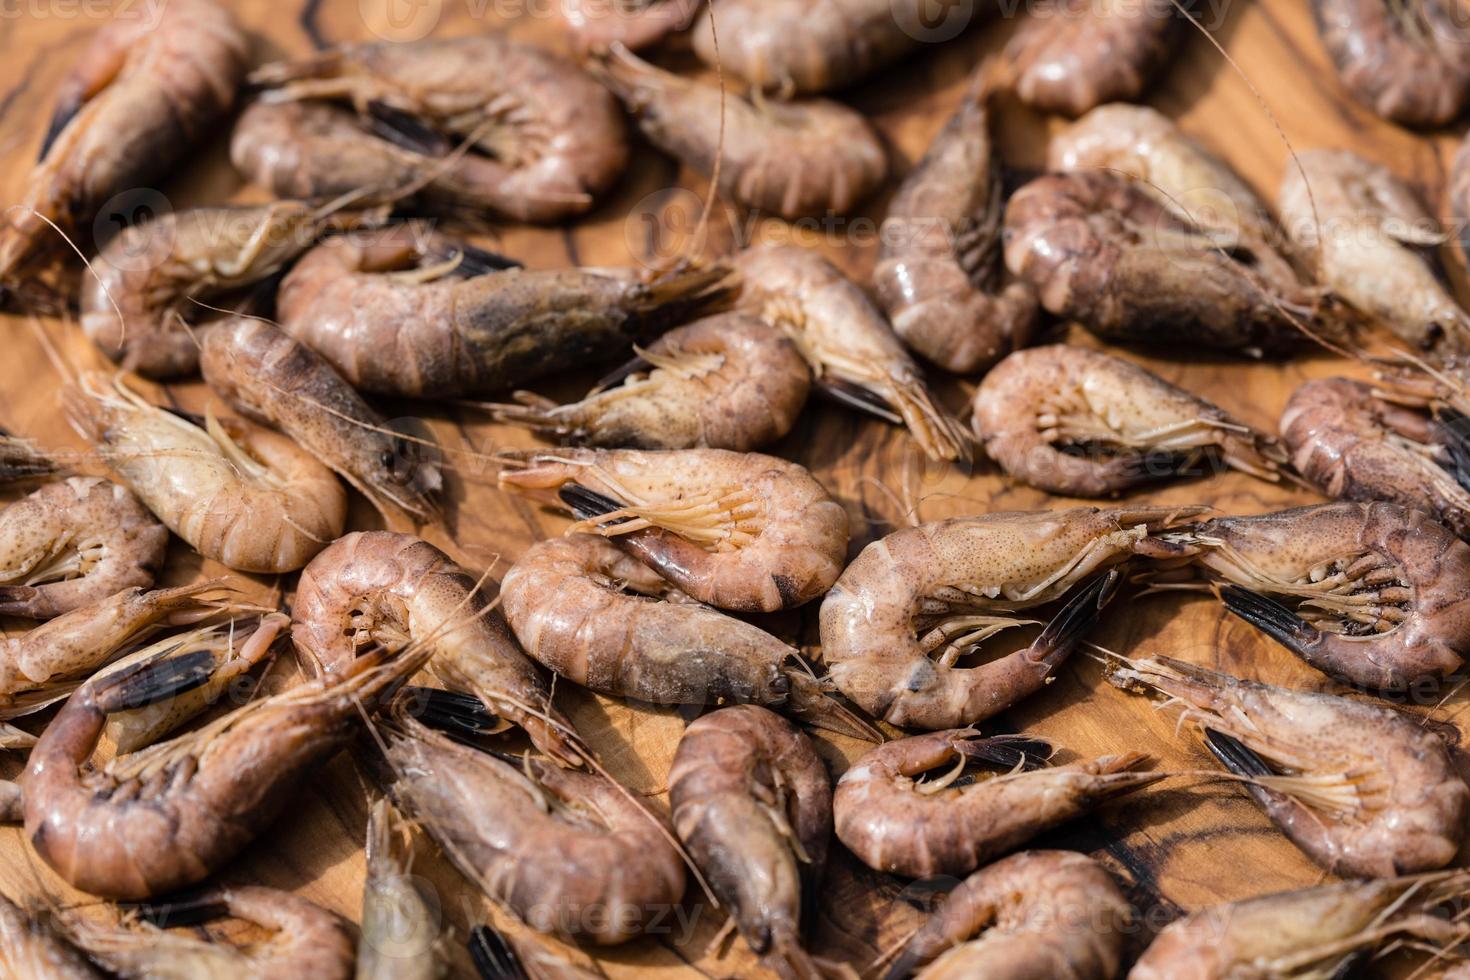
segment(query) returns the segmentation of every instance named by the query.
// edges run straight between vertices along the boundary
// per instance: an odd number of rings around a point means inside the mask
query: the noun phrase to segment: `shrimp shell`
[[[1463,9],[1453,0],[1407,0],[1401,3],[1381,0],[1312,0],[1311,6],[1319,35],[1333,62],[1342,83],[1352,97],[1382,117],[1411,126],[1439,126],[1460,115],[1470,99],[1470,32],[1463,21]]]
[[[104,974],[58,930],[46,919],[28,913],[0,893],[0,972],[12,980],[102,980]]]
[[[389,798],[379,798],[369,811],[366,847],[367,875],[363,893],[361,938],[358,944],[356,980],[437,980],[445,975],[448,967],[439,933],[441,921],[439,904],[425,897],[410,873],[411,842],[407,856],[398,853],[406,828]]]

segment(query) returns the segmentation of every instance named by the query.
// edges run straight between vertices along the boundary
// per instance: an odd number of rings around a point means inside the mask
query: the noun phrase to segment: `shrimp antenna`
[[[88,273],[96,279],[114,310],[123,329],[122,338],[126,341],[127,322],[122,313],[121,309],[103,280],[96,272],[91,262],[71,237],[53,220],[36,209],[26,205],[16,204],[5,209],[6,220],[15,212],[28,213],[41,221],[55,231],[84,264]]]

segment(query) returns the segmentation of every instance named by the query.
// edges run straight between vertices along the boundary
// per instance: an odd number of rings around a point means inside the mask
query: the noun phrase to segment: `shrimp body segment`
[[[1470,34],[1456,0],[1416,0],[1401,4],[1372,0],[1312,0],[1311,5],[1319,34],[1348,93],[1382,117],[1413,126],[1443,125],[1461,114],[1470,98]]]
[[[99,478],[72,477],[42,487],[0,511],[0,614],[48,620],[129,588],[151,586],[164,561],[168,532],[127,488]]]

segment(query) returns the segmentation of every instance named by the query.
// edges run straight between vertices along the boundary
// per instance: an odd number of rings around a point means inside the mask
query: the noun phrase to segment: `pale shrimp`
[[[52,233],[51,222],[68,234],[90,224],[97,209],[119,192],[150,185],[188,151],[233,104],[248,56],[248,42],[231,12],[211,0],[171,0],[157,9],[162,16],[152,25],[137,9],[102,28],[60,87],[38,165],[29,176],[18,208],[12,209],[0,230],[0,282],[8,283],[34,273],[34,268],[62,246],[63,238]]]
[[[73,420],[99,450],[110,467],[165,525],[204,556],[241,571],[275,573],[297,570],[341,532],[346,518],[346,493],[332,472],[312,455],[279,433],[238,420],[221,421],[207,413],[203,428],[146,401],[117,378],[109,381],[91,374],[68,395]]]
[[[1343,503],[1299,507],[1274,514],[1215,518],[1196,526],[1171,530],[1158,537],[1215,582],[1233,583],[1221,593],[1226,607],[1279,642],[1316,669],[1361,687],[1399,691],[1436,681],[1458,668],[1470,653],[1470,548],[1446,527],[1423,514],[1388,503]],[[1265,596],[1275,596],[1298,604],[1296,612]]]
[[[476,579],[434,546],[413,535],[376,531],[351,533],[332,543],[302,571],[293,608],[293,642],[308,661],[330,675],[344,671],[365,647],[381,646],[394,651],[411,645],[430,651],[429,669],[450,686],[478,697],[492,712],[524,729],[537,747],[563,765],[582,765],[590,754],[568,719],[553,705],[547,685],[477,587]]]
[[[1180,18],[1170,0],[1053,0],[1029,7],[1030,13],[1007,46],[1004,55],[1016,95],[1031,107],[1076,117],[1106,102],[1137,99],[1172,52]]]
[[[1069,510],[991,514],[957,518],[905,528],[867,546],[844,572],[822,603],[820,618],[822,657],[837,688],[866,711],[895,725],[931,729],[950,728],[983,720],[1043,688],[1097,619],[1116,588],[1115,566],[1148,549],[1149,535],[1200,512],[1202,508],[1152,508],[1118,509],[1077,508]],[[997,631],[1036,622],[1018,617],[1017,612],[1066,598],[1066,602],[1029,647],[975,668],[957,665]]]
[[[12,980],[103,980],[105,975],[66,937],[64,930],[54,927],[50,919],[27,911],[0,893],[0,972]]]
[[[212,874],[260,833],[297,796],[302,778],[354,739],[363,713],[423,665],[426,655],[419,650],[390,659],[384,653],[361,657],[334,675],[303,683],[285,692],[251,702],[201,728],[95,768],[88,764],[110,713],[159,701],[199,678],[182,675],[170,661],[88,682],[72,695],[33,748],[23,780],[26,837],[38,855],[72,886],[108,898],[138,900],[196,884]]]
[[[643,283],[629,271],[506,269],[507,262],[410,224],[328,240],[303,257],[281,284],[277,312],[285,331],[326,358],[352,386],[372,393],[432,398],[481,393],[623,356],[634,340],[689,319],[726,297],[723,267],[671,274]]]
[[[778,440],[789,432],[806,402],[810,381],[809,367],[789,339],[757,319],[737,312],[711,316],[667,333],[602,382],[584,399],[563,406],[523,391],[515,395],[520,404],[483,406],[500,422],[526,426],[537,433],[576,445],[654,449],[711,448],[747,452]]]
[[[896,190],[880,231],[880,246],[874,273],[874,289],[896,332],[911,349],[945,370],[967,374],[985,370],[1006,354],[1028,343],[1036,327],[1038,305],[1030,284],[1015,281],[1001,287],[1001,227],[1005,201],[998,158],[990,135],[988,66],[983,64],[971,89],[915,167]]]
[[[1308,323],[1327,333],[1329,324],[1317,324],[1319,299],[1303,287],[1288,287],[1263,273],[1255,256],[1226,252],[1206,228],[1164,206],[1136,181],[1105,170],[1043,175],[1022,188],[1009,200],[1005,220],[1005,259],[1010,271],[1035,285],[1044,308],[1056,315],[1076,320],[1105,339],[1179,346],[1197,346],[1257,354],[1301,346],[1306,340],[1297,323]]]
[[[744,98],[707,83],[683,78],[649,64],[616,45],[595,67],[598,74],[633,114],[646,139],[705,177],[714,177],[718,162],[718,192],[739,205],[789,218],[847,212],[882,184],[889,171],[885,150],[870,123],[862,115],[838,103],[820,98],[781,102]]]
[[[1184,709],[1181,720],[1199,725],[1212,752],[1230,770],[1247,781],[1245,787],[1292,842],[1330,872],[1344,876],[1382,877],[1443,867],[1453,859],[1464,836],[1470,809],[1470,789],[1458,774],[1442,736],[1396,710],[1332,695],[1294,690],[1240,679],[1169,658],[1131,661],[1116,657],[1109,665],[1108,680],[1127,690],[1159,693]]]
[[[658,451],[574,449],[501,453],[500,486],[555,499],[580,520],[573,528],[609,536],[692,598],[726,610],[769,612],[801,605],[824,594],[841,573],[848,545],[848,518],[845,510],[804,467],[775,457],[710,449]]]
[[[279,428],[362,493],[387,520],[393,507],[422,522],[436,514],[433,496],[442,486],[441,470],[419,441],[395,433],[384,419],[322,357],[264,320],[236,317],[215,324],[205,333],[200,362],[205,379],[217,393],[245,416]]]
[[[1311,5],[1319,34],[1343,84],[1352,97],[1382,117],[1412,126],[1439,126],[1459,116],[1470,99],[1470,33],[1457,0],[1312,0]]]
[[[1276,481],[1288,455],[1275,437],[1256,431],[1218,407],[1171,384],[1137,364],[1105,352],[1069,345],[1055,345],[1016,351],[988,373],[975,393],[973,420],[976,436],[987,454],[1010,476],[1051,493],[1088,497],[1113,495],[1139,485],[1195,470],[1203,457],[1265,480]]]
[[[1278,196],[1278,209],[1288,233],[1315,263],[1318,279],[1357,309],[1373,317],[1417,350],[1443,356],[1470,352],[1470,317],[1456,302],[1443,279],[1424,251],[1444,239],[1437,224],[1408,186],[1387,169],[1346,150],[1315,149],[1296,153],[1293,165],[1287,167]]]
[[[609,542],[594,535],[574,534],[534,544],[507,572],[502,583],[502,598],[509,622],[530,655],[561,676],[597,692],[659,705],[751,703],[779,710],[808,723],[857,738],[875,738],[872,729],[824,693],[823,686],[803,666],[796,650],[759,628],[699,604]]]
[[[397,193],[412,185],[432,204],[473,214],[487,209],[520,221],[556,221],[584,212],[622,173],[629,153],[626,126],[614,98],[572,62],[499,33],[483,32],[471,36],[339,47],[298,61],[265,66],[251,74],[251,83],[267,87],[261,101],[331,100],[348,104],[356,111],[313,105],[295,125],[270,119],[283,110],[265,103],[251,108],[238,123],[231,148],[232,162],[253,182],[286,197],[323,198],[370,188]]]
[[[47,620],[128,588],[150,586],[163,566],[169,533],[127,488],[99,478],[71,477],[42,487],[0,511],[0,614]]]
[[[819,253],[797,246],[760,246],[742,251],[733,262],[743,281],[738,308],[756,315],[789,335],[810,364],[818,387],[838,401],[907,427],[928,457],[941,460],[969,459],[970,439],[962,424],[934,397],[921,372],[881,312],[858,286]]]
[[[18,483],[55,476],[64,470],[63,464],[31,440],[15,437],[0,430],[0,484]]]
[[[626,942],[669,915],[685,891],[685,867],[665,822],[637,803],[629,791],[605,776],[565,769],[530,756],[511,764],[432,732],[400,711],[383,731],[394,799],[435,839],[457,867],[491,899],[506,906],[535,930],[601,946]]]
[[[702,0],[565,0],[559,6],[575,48],[584,55],[608,50],[616,43],[635,51],[651,47],[670,35],[687,30],[703,6]]]
[[[1038,850],[1015,854],[977,871],[948,894],[943,903],[906,944],[887,973],[886,980],[903,980],[912,974],[923,980],[962,980],[975,977],[1020,978],[1066,977],[1070,980],[1111,980],[1119,974],[1126,932],[1131,918],[1130,906],[1114,879],[1100,863],[1085,855],[1068,851]]]
[[[822,878],[831,831],[831,791],[827,769],[805,736],[788,722],[757,705],[722,708],[691,723],[680,740],[668,777],[673,827],[754,953],[785,979],[821,976],[801,942],[803,904],[809,909]]]
[[[886,743],[861,756],[838,781],[833,800],[836,835],[859,859],[875,870],[916,878],[937,875],[966,875],[992,859],[1014,849],[1044,831],[1085,814],[1106,801],[1164,779],[1163,773],[1135,771],[1149,759],[1138,752],[1052,767],[1025,768],[1051,751],[1047,743],[1024,736],[982,737],[975,729],[957,729],[908,737]],[[951,786],[972,762],[1001,767],[1010,771]],[[928,782],[917,777],[943,765],[951,771]]]
[[[405,843],[406,828],[389,798],[379,798],[369,811],[366,846],[367,875],[363,893],[361,938],[358,944],[356,980],[437,980],[445,975],[448,966],[440,933],[439,903],[428,899],[411,874],[411,843]]]

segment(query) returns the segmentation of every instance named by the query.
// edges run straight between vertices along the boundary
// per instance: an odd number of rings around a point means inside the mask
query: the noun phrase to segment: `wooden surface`
[[[1443,214],[1445,173],[1457,134],[1417,135],[1375,119],[1341,94],[1300,0],[1224,0],[1205,11],[1214,36],[1245,73],[1237,74],[1203,36],[1190,35],[1149,99],[1224,157],[1267,199],[1273,197],[1288,151],[1272,115],[1295,147],[1349,146],[1393,168]],[[1035,842],[1093,853],[1130,884],[1144,922],[1155,928],[1181,909],[1319,882],[1322,876],[1236,788],[1181,777]],[[853,517],[852,553],[906,519],[1068,504],[1010,482],[983,462],[970,474],[925,462],[901,431],[816,403],[774,452],[809,465]],[[363,878],[364,789],[352,759],[344,753],[300,790],[298,803],[223,873],[225,880],[288,887],[356,921]],[[692,221],[691,196],[670,189],[704,185],[643,146],[613,196],[573,228],[505,228],[491,243],[534,266],[620,265],[679,247]],[[496,491],[491,470],[476,453],[497,446],[534,444],[526,434],[485,426],[470,412],[402,404],[388,412],[425,418],[450,452],[446,527],[427,534],[475,569],[512,560],[537,539],[560,532],[564,521]],[[1154,752],[1163,768],[1189,770],[1210,766],[1208,757],[1188,733],[1176,737],[1174,717],[1104,684],[1094,661],[1078,654],[1050,687],[989,727],[1034,731],[1060,742],[1066,758],[1132,750]],[[1173,595],[1116,601],[1093,638],[1104,647],[1137,655],[1169,654],[1268,681],[1320,686],[1324,681],[1206,599]],[[0,23],[0,202],[15,200],[44,130],[57,80],[99,22],[41,2]],[[870,116],[890,142],[895,168],[906,171],[956,104],[970,66],[1005,42],[1015,22],[981,18],[970,30],[843,96]],[[817,952],[861,966],[913,926],[929,891],[861,868],[837,846],[813,941]],[[44,354],[41,334],[73,360],[86,354],[73,321],[7,317],[0,361],[0,425],[17,433],[80,448],[58,412],[58,373]],[[666,769],[685,720],[678,711],[632,708],[563,687],[558,696],[616,774],[662,808]],[[1342,364],[1321,356],[1280,364],[1191,358],[1183,349],[1175,357],[1139,352],[1138,357],[1169,380],[1212,399],[1253,424],[1273,430],[1288,393],[1305,378],[1340,372]],[[669,933],[598,953],[597,965],[607,976],[754,976],[757,966],[740,940],[711,946],[725,918],[693,892]],[[237,0],[235,5],[255,39],[257,62],[339,41],[372,38],[362,14],[382,7],[367,0]],[[1135,500],[1210,504],[1227,513],[1261,512],[1315,499],[1303,492],[1227,473],[1172,485]],[[228,167],[224,127],[163,190],[175,207],[258,198]],[[874,258],[873,232],[885,206],[882,194],[846,223],[794,230],[865,283]],[[427,845],[414,866],[438,895],[453,945],[489,914],[479,896]],[[0,890],[13,897],[79,899],[34,859],[15,828],[0,829]],[[1040,166],[1046,135],[1062,124],[1007,104],[1000,115],[999,147],[1008,165],[1021,173]],[[501,28],[492,4],[444,0],[436,33],[447,36]],[[710,250],[727,249],[731,241],[793,234],[789,226],[716,220]],[[805,643],[815,642],[815,604],[766,625]],[[519,35],[562,49],[559,21],[527,16],[510,25]],[[213,572],[175,540],[167,579],[177,581]],[[858,742],[818,739],[836,777],[862,747]],[[186,407],[201,408],[210,397],[201,384],[171,385],[166,394]],[[950,379],[940,388],[951,407],[965,407],[974,382]],[[379,519],[358,499],[351,526],[376,528]],[[583,378],[542,389],[564,397],[587,383]],[[293,581],[253,580],[260,595]],[[0,775],[13,774],[20,762],[6,759]],[[1055,334],[1088,343],[1078,329]]]

